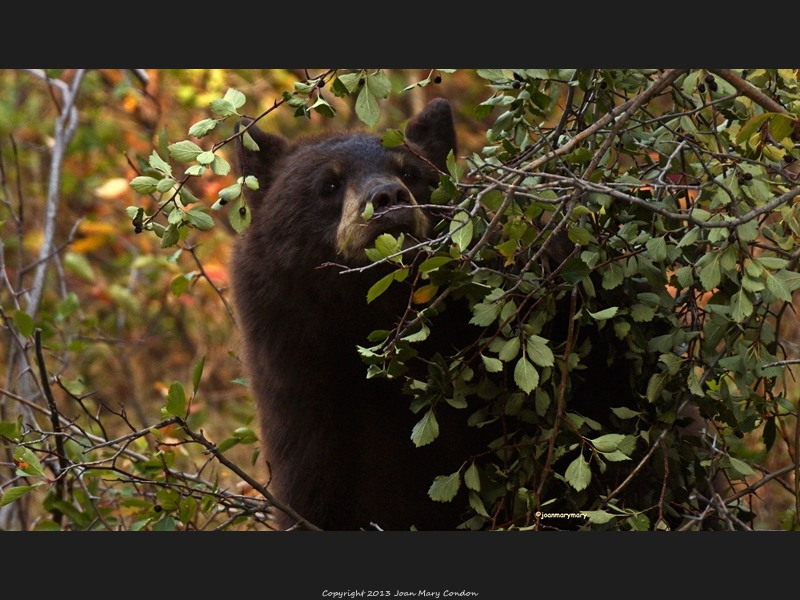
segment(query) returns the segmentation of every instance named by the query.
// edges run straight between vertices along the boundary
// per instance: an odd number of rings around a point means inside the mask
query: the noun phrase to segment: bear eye
[[[401,178],[403,182],[408,183],[415,183],[418,179],[418,175],[415,171],[407,169],[401,173]]]
[[[338,181],[330,179],[323,182],[321,191],[325,195],[332,195],[338,190],[340,185]]]

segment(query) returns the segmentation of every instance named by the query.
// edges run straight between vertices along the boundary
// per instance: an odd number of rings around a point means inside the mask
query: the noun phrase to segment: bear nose
[[[407,205],[412,203],[410,192],[401,184],[394,182],[388,182],[377,185],[373,188],[369,196],[368,201],[372,203],[375,211],[381,211],[397,205]]]

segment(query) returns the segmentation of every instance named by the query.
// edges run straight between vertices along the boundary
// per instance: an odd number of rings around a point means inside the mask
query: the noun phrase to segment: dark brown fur
[[[462,505],[435,503],[426,494],[434,476],[455,472],[469,453],[464,429],[443,423],[441,436],[432,444],[416,449],[409,435],[419,416],[413,414],[396,381],[365,379],[366,369],[356,351],[356,344],[366,345],[369,332],[394,326],[409,297],[398,285],[367,306],[366,291],[384,272],[372,268],[361,274],[340,274],[338,268],[319,268],[325,262],[354,265],[367,264],[363,251],[381,232],[404,233],[408,239],[427,236],[431,220],[413,203],[425,204],[438,180],[436,169],[403,147],[386,149],[377,137],[360,132],[304,139],[293,144],[252,127],[249,131],[261,150],[255,153],[239,146],[239,168],[243,175],[256,175],[261,189],[247,194],[253,223],[236,243],[231,268],[237,313],[260,420],[263,449],[272,471],[272,493],[322,529],[369,529],[372,522],[384,529],[453,529],[459,524]],[[449,103],[436,99],[409,123],[405,136],[413,150],[442,170],[448,153],[456,145]],[[369,200],[376,213],[365,226],[360,216]],[[293,525],[287,517],[278,514],[281,526]]]

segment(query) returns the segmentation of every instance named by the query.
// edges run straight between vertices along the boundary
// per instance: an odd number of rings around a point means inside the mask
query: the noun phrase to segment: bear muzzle
[[[419,240],[428,237],[430,230],[430,220],[416,201],[411,191],[396,178],[374,181],[363,190],[348,189],[345,194],[341,221],[337,231],[337,244],[340,254],[352,262],[363,263],[367,261],[364,249],[372,245],[377,237],[385,232],[398,236],[401,232]]]

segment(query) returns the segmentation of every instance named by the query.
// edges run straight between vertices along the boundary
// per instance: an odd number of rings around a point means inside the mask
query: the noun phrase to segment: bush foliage
[[[388,262],[397,268],[374,284],[363,308],[392,285],[411,282],[408,310],[393,330],[377,331],[359,349],[367,377],[397,378],[420,421],[409,435],[417,446],[436,442],[441,411],[457,411],[477,429],[498,432],[482,456],[464,457],[462,468],[431,481],[432,501],[468,503],[467,529],[798,529],[796,338],[793,293],[799,288],[800,226],[797,213],[800,95],[797,72],[790,70],[481,70],[473,72],[438,70],[422,73],[328,70],[317,73],[214,74],[199,84],[189,74],[155,73],[185,82],[162,102],[168,110],[191,104],[189,121],[156,131],[146,73],[38,72],[5,74],[2,85],[18,98],[30,87],[25,109],[2,102],[13,128],[4,132],[0,306],[8,369],[2,392],[2,526],[6,528],[133,529],[269,528],[269,510],[286,509],[255,474],[257,438],[248,425],[253,412],[244,388],[215,380],[225,402],[203,397],[209,368],[237,377],[235,352],[222,356],[235,314],[220,324],[227,307],[223,247],[250,222],[242,187],[258,184],[233,175],[229,160],[234,120],[293,114],[279,125],[288,133],[327,118],[333,127],[352,115],[371,127],[397,116],[403,101],[467,87],[459,113],[468,152],[452,157],[431,200],[443,216],[433,239],[409,249],[388,233],[379,237],[363,270]],[[82,204],[74,200],[85,185],[96,188],[115,168],[135,192]],[[426,343],[443,323],[457,317],[474,337],[447,353]],[[125,167],[103,155],[114,137],[134,148]],[[131,104],[122,123],[99,113],[108,97]],[[610,397],[609,384],[623,387],[619,402],[592,404],[592,396]],[[140,405],[157,383],[160,414]],[[384,133],[385,145],[404,144],[402,127]],[[54,133],[42,131],[34,116],[46,113],[55,125]],[[548,512],[580,512],[581,519],[548,518]],[[39,202],[32,217],[26,213],[27,195]],[[146,354],[132,361],[135,342]],[[59,196],[74,199],[70,207],[59,206]],[[409,365],[426,364],[425,377]]]

